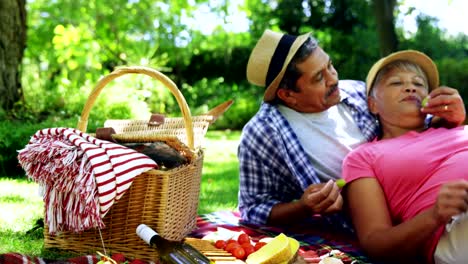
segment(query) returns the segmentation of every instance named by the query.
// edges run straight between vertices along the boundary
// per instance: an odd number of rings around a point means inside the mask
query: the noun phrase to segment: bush
[[[232,99],[235,103],[209,128],[214,129],[229,129],[236,130],[241,129],[250,118],[257,112],[263,97],[263,88],[251,85],[245,81],[240,83],[226,83],[222,77],[215,79],[203,79],[191,86],[184,84],[182,90],[189,106],[192,110],[193,115],[203,114],[212,108],[224,102]]]
[[[24,172],[20,166],[17,159],[18,151],[24,148],[29,141],[32,135],[39,130],[44,128],[66,126],[64,127],[76,126],[76,119],[60,120],[56,118],[50,118],[39,123],[33,121],[13,120],[4,120],[0,121],[0,134],[3,135],[0,139],[0,175],[5,176],[13,176],[24,175]]]

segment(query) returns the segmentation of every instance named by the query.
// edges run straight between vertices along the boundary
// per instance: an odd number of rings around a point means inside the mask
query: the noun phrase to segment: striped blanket
[[[155,162],[146,156],[134,150],[108,141],[100,140],[78,130],[69,128],[47,128],[36,132],[24,149],[19,151],[18,160],[29,178],[39,183],[43,189],[43,194],[45,205],[45,219],[48,225],[50,234],[65,230],[77,232],[92,228],[104,228],[102,219],[117,200],[121,198],[131,185],[133,180],[136,176],[158,166]]]

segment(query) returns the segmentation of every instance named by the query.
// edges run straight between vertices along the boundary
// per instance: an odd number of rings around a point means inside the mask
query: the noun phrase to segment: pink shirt
[[[349,153],[343,162],[343,178],[348,182],[361,178],[374,177],[379,181],[386,196],[389,209],[394,224],[398,224],[411,218],[434,204],[441,184],[451,180],[468,179],[468,126],[464,126],[451,129],[440,128],[436,129],[432,128],[420,133],[412,131],[396,138],[370,142],[362,145]],[[438,232],[426,246],[427,250],[426,255],[431,258],[436,246],[443,232],[443,225]]]

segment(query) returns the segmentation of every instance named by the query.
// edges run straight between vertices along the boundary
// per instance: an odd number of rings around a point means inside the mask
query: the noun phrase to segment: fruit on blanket
[[[245,252],[245,258],[247,257],[254,252],[255,252],[255,249],[253,245],[249,244],[245,244],[241,245]]]
[[[227,243],[225,242],[227,241],[221,240],[217,240],[214,245],[215,247],[219,249],[223,249],[225,248]]]
[[[251,254],[257,251],[264,246],[269,242],[275,238],[265,238],[255,243],[249,235],[245,233],[241,233],[236,239],[230,238],[232,239],[224,240],[220,239],[215,241],[213,244],[216,248],[225,250],[230,253],[235,257],[240,260],[244,260]],[[292,244],[295,245],[294,241],[298,244],[297,240],[294,240]],[[294,251],[292,252],[297,252],[297,247]]]
[[[240,247],[236,247],[238,248],[233,249],[231,253],[235,258],[240,259],[244,259],[246,254],[244,248]]]
[[[245,262],[248,264],[275,264],[289,261],[292,258],[293,254],[290,247],[290,240],[285,234],[281,233],[268,243],[255,252],[249,255]]]
[[[257,251],[268,243],[264,242],[257,242],[254,247],[254,250]]]
[[[236,242],[231,242],[229,243],[228,243],[224,249],[226,251],[230,253],[232,253],[234,249],[239,248],[241,248],[241,245]]]
[[[111,258],[114,260],[118,263],[124,263],[126,260],[125,256],[123,254],[119,253],[115,253],[111,255]]]
[[[237,238],[238,243],[242,245],[244,243],[250,243],[250,237],[245,233],[243,233],[239,235],[238,240]]]

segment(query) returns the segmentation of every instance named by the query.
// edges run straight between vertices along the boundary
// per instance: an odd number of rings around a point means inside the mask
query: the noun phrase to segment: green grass
[[[235,210],[237,206],[237,198],[239,179],[239,170],[237,158],[237,148],[240,132],[210,131],[207,139],[204,144],[206,150],[205,153],[200,196],[199,212],[200,214],[223,210]]]
[[[17,252],[33,256],[49,256],[54,253],[43,251],[43,241],[42,228],[31,232],[37,220],[43,217],[43,200],[38,194],[38,185],[28,180],[24,177],[18,178],[0,178],[0,253]],[[237,145],[240,135],[240,131],[209,131],[204,142],[205,153],[199,204],[199,214],[223,210],[236,210],[237,205],[238,179]]]

